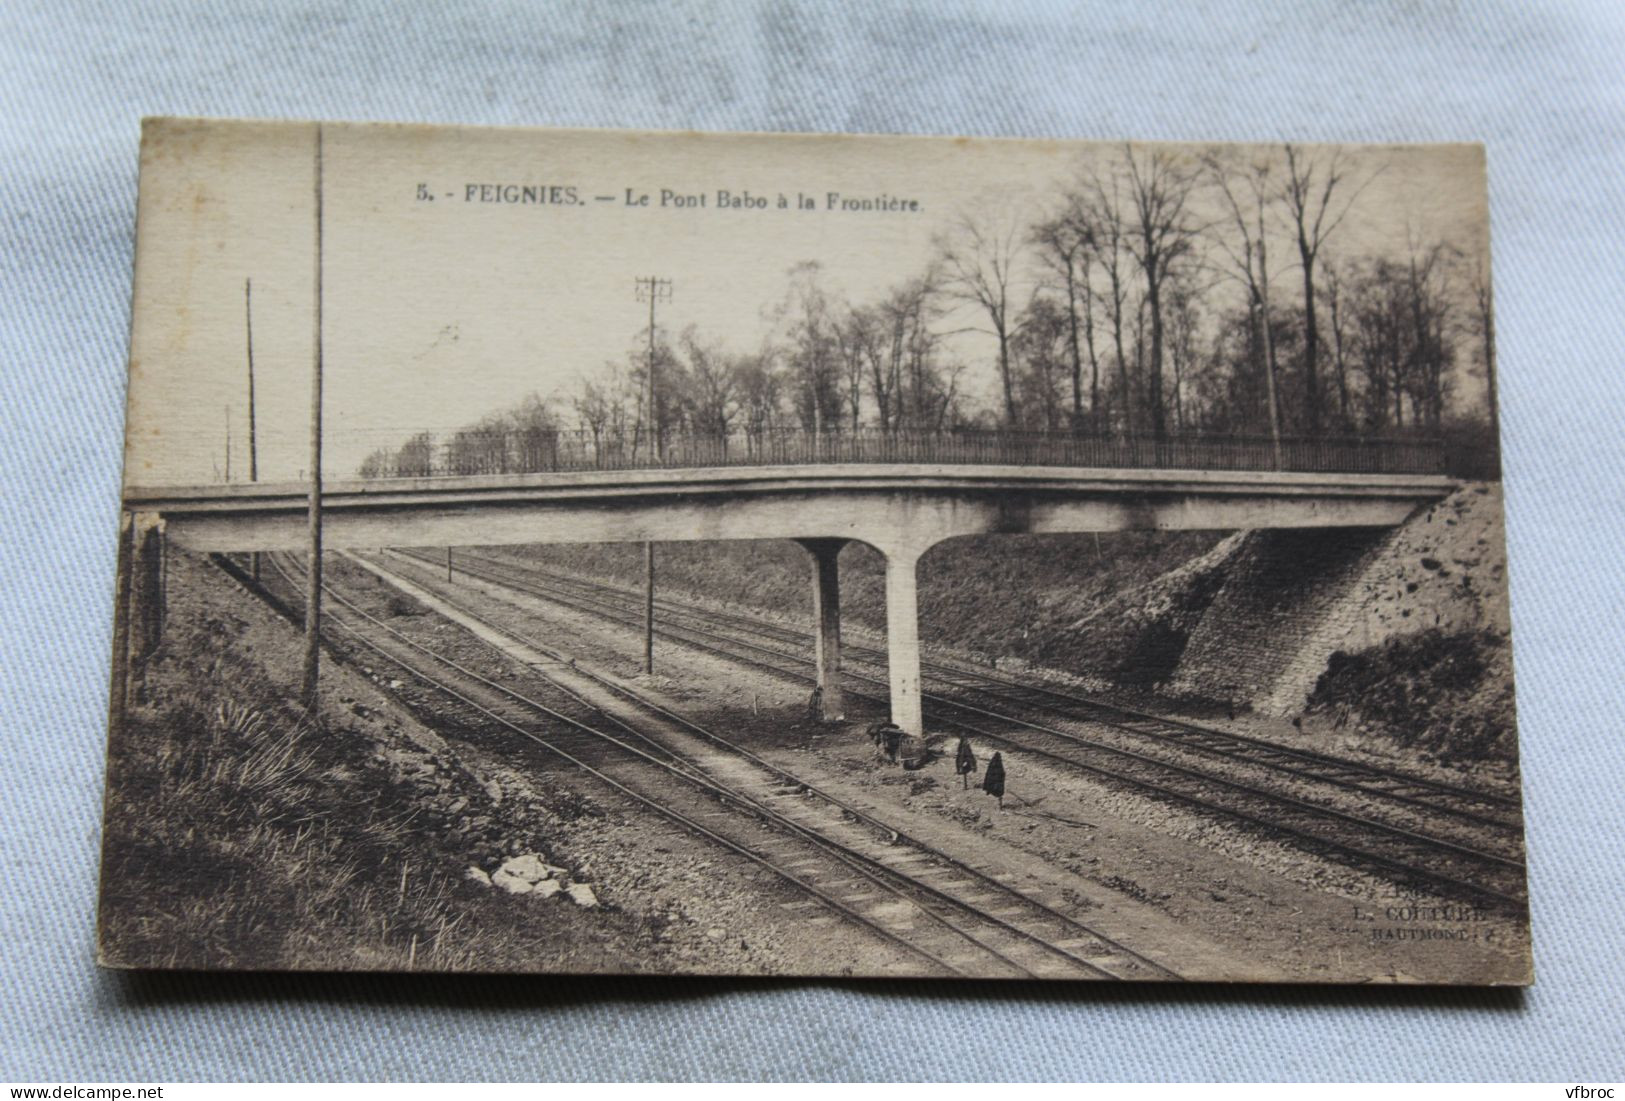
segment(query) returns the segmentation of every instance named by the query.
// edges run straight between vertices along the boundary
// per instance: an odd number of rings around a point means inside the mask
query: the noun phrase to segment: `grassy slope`
[[[533,904],[461,880],[462,869],[488,855],[496,834],[535,834],[528,810],[507,800],[498,807],[482,784],[402,736],[399,726],[358,698],[376,699],[356,672],[330,662],[324,673],[324,710],[314,722],[290,702],[298,668],[298,635],[212,567],[178,554],[171,565],[170,612],[162,647],[146,665],[125,721],[110,739],[100,938],[104,963],[132,967],[357,969],[448,968],[487,970],[581,969],[596,966],[620,916],[556,905],[538,929]]]

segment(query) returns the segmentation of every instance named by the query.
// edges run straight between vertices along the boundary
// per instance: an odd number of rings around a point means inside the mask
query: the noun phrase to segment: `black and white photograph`
[[[1480,145],[1222,144],[489,128],[160,118],[142,132],[97,953],[106,968],[1416,984],[1524,987],[1533,981],[1502,490],[1485,151]]]

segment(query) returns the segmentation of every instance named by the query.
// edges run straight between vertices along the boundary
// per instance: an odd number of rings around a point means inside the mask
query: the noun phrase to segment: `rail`
[[[665,435],[652,442],[645,436],[524,428],[465,430],[446,434],[420,433],[398,448],[378,449],[360,466],[363,478],[412,478],[512,473],[598,471],[820,464],[945,464],[1333,473],[1432,474],[1447,472],[1447,451],[1442,440],[1418,437],[1289,437],[1195,435],[1165,436],[998,430],[904,431],[865,429],[820,433],[792,430]]]

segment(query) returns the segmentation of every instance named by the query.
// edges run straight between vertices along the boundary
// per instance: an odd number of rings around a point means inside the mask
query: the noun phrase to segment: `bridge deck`
[[[886,557],[888,664],[894,722],[913,733],[922,731],[916,570],[921,556],[943,540],[966,535],[1103,531],[1296,527],[1378,527],[1394,525],[1456,488],[1453,480],[1437,474],[1371,474],[864,463],[704,469],[502,474],[443,478],[346,480],[324,487],[324,546],[332,548],[712,540],[793,539],[826,558],[819,607],[835,607],[834,561],[844,540],[859,540],[879,549]],[[283,483],[130,488],[124,501],[137,527],[198,551],[297,550],[306,546],[307,485]],[[821,638],[838,639],[833,621],[820,625]]]

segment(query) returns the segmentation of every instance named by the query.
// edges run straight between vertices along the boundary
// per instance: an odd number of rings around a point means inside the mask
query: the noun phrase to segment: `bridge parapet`
[[[846,464],[906,464],[1032,466],[1064,468],[1399,474],[1438,474],[1445,470],[1446,451],[1440,440],[1422,437],[1282,437],[1192,434],[1157,437],[1141,434],[960,429],[941,432],[868,428],[817,433],[790,429],[664,434],[654,440],[638,434],[525,428],[475,428],[446,433],[421,432],[397,448],[378,449],[361,465],[360,476],[371,479],[424,478],[520,473],[608,471]]]

